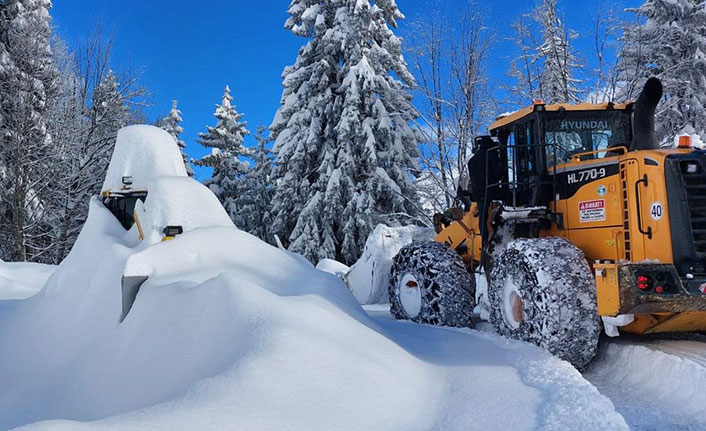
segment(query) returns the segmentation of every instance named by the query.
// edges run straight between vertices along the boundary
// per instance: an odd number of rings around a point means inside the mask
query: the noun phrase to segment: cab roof
[[[564,103],[547,105],[540,101],[538,101],[525,108],[506,115],[499,116],[489,127],[490,132],[519,120],[539,110],[544,111],[596,111],[619,110],[627,110],[633,103],[615,103],[611,102],[600,104],[581,103],[579,104],[568,104]]]

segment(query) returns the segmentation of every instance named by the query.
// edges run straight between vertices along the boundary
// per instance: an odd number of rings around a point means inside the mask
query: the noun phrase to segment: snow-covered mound
[[[155,407],[148,416],[140,412],[120,420],[120,428],[143,429],[159,425],[161,429],[225,428],[226,424],[240,423],[243,429],[305,427],[310,417],[322,428],[334,428],[340,421],[363,424],[365,428],[411,427],[414,423],[397,417],[409,406],[422,410],[424,400],[417,395],[432,382],[420,361],[368,327],[367,317],[338,278],[319,271],[233,227],[199,228],[169,241],[157,243],[137,252],[129,246],[131,239],[107,210],[94,200],[86,225],[74,249],[38,295],[8,311],[0,331],[0,343],[14,348],[0,350],[0,429],[44,419],[59,418],[93,420],[146,407],[178,397],[171,407]],[[128,259],[146,263],[152,275],[141,290],[125,322],[119,323],[121,308],[120,279]],[[367,393],[380,384],[396,404],[368,420],[358,417],[359,410],[375,411],[384,400]],[[318,409],[328,413],[311,416]]]
[[[360,304],[388,303],[388,297],[387,288],[392,260],[402,247],[414,241],[431,241],[435,235],[433,229],[417,227],[418,226],[390,227],[380,224],[375,228],[366,241],[362,256],[350,269],[347,275],[348,286]]]
[[[170,225],[181,225],[185,233],[202,228],[211,228],[220,227],[233,228],[233,224],[217,198],[202,184],[190,178],[184,177],[164,177],[147,181],[148,197],[143,205],[140,201],[136,206],[136,212],[141,223],[145,237],[143,244],[153,244],[162,240],[164,227]],[[133,227],[135,238],[137,238],[137,228]],[[149,199],[153,195],[158,199]]]
[[[126,176],[132,176],[134,190],[146,188],[150,179],[172,176],[187,176],[182,156],[173,150],[175,142],[171,135],[160,128],[146,125],[134,125],[119,130],[115,147],[103,186],[102,190],[120,190],[123,184],[121,179]]]
[[[15,262],[14,263],[0,261],[0,300],[21,299],[27,298],[35,294],[39,291],[56,268],[56,266],[35,263]]]
[[[439,353],[433,357],[420,350],[427,338],[404,331],[422,326],[405,325],[395,338],[366,314],[340,279],[233,227],[209,190],[177,171],[137,172],[138,162],[122,156],[112,160],[111,172],[141,178],[135,184],[149,189],[145,204],[138,208],[147,233],[141,242],[133,230],[126,232],[97,198],[91,202],[88,219],[71,253],[53,273],[40,293],[24,301],[0,301],[0,430],[20,426],[22,430],[151,430],[242,429],[463,430],[478,426],[484,429],[568,429],[627,429],[610,404],[569,365],[532,346],[488,336],[490,342],[465,343],[460,338],[429,346]],[[122,275],[148,275],[127,318],[120,324]],[[122,132],[116,155],[148,155],[149,138]],[[159,228],[167,224],[182,224],[186,231],[168,242],[159,239]],[[175,145],[152,155],[169,161],[179,151]],[[455,379],[464,357],[471,377]],[[467,346],[461,354],[449,355],[456,347]],[[504,404],[518,409],[505,415]]]

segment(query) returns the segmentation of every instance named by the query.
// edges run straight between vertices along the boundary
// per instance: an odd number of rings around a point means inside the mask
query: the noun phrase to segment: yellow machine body
[[[692,197],[675,198],[680,192],[671,189],[686,188],[686,184],[668,180],[667,166],[685,166],[693,155],[698,170],[705,169],[706,155],[701,159],[702,151],[689,148],[628,151],[626,147],[612,147],[593,151],[574,153],[563,163],[547,167],[546,174],[557,180],[547,210],[555,216],[552,222],[539,230],[538,236],[555,236],[564,238],[583,251],[595,275],[598,313],[602,316],[634,315],[634,321],[620,330],[637,333],[676,332],[706,330],[706,278],[702,285],[681,266],[675,266],[675,251],[679,242],[694,241],[688,216],[685,224],[673,223],[672,215],[684,209],[669,206],[689,206]],[[436,223],[437,235],[435,240],[446,244],[459,252],[471,271],[481,265],[484,244],[480,226],[483,220],[478,202],[472,202],[468,209]],[[612,111],[618,113],[630,105],[541,105],[540,112],[565,111]],[[519,124],[538,111],[537,104],[500,119],[490,126],[491,133]],[[637,289],[637,279],[643,272],[650,275],[650,292]],[[670,162],[671,158],[682,157],[685,161]],[[491,220],[494,209],[491,205],[487,220]],[[659,295],[655,290],[670,289]]]

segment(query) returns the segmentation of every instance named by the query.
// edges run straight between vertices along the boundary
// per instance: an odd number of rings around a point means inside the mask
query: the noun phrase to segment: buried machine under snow
[[[124,128],[119,131],[115,148],[102,189],[101,200],[126,230],[133,231],[144,248],[159,241],[165,241],[183,233],[186,229],[191,230],[204,226],[230,226],[231,222],[220,208],[220,203],[198,183],[188,178],[182,158],[174,148],[174,142],[170,135],[162,130],[152,126],[139,125]],[[152,270],[145,260],[149,257],[139,253],[128,259],[121,281],[122,287],[122,310],[120,321],[124,320],[131,308],[141,287],[148,279]],[[156,201],[148,211],[145,205],[149,191],[155,196]],[[200,195],[197,201],[187,198],[192,194]]]

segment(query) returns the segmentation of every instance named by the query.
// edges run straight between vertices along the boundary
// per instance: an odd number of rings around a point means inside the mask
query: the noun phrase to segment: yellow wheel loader
[[[640,334],[706,330],[706,152],[691,148],[689,139],[681,139],[679,148],[660,150],[654,134],[654,112],[663,92],[660,81],[651,77],[635,103],[577,104],[545,104],[539,101],[526,108],[496,120],[489,128],[490,135],[474,139],[474,154],[469,163],[469,187],[459,187],[459,200],[464,205],[433,216],[437,235],[433,243],[413,243],[403,248],[392,262],[389,289],[391,312],[396,318],[450,326],[472,326],[471,315],[478,302],[498,334],[538,344],[583,370],[595,356],[602,326],[611,337],[621,331]],[[482,268],[487,282],[476,291],[474,274]]]

